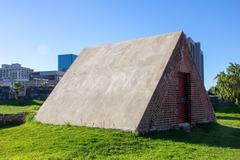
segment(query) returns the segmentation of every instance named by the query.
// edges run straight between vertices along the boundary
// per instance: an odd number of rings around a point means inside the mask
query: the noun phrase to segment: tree
[[[40,85],[40,87],[44,88],[48,88],[49,86],[50,85],[46,82],[42,82]]]
[[[208,95],[216,95],[216,90],[215,92],[216,88],[217,87],[212,86],[207,92],[208,92]]]
[[[216,77],[217,81],[217,83],[213,91],[214,91],[214,93],[218,95],[223,99],[228,100],[235,101],[236,104],[238,104],[240,99],[240,65],[236,63],[230,63],[227,69],[227,71],[226,73],[223,71],[219,73]]]
[[[15,92],[15,98],[18,99],[19,99],[19,93],[24,89],[23,85],[19,82],[14,82],[13,87],[13,88]]]

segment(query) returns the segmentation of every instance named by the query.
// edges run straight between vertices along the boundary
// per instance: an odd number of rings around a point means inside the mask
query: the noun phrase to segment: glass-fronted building
[[[63,55],[58,55],[58,71],[61,71],[66,72],[71,65],[77,57],[77,55],[71,54],[65,54]]]

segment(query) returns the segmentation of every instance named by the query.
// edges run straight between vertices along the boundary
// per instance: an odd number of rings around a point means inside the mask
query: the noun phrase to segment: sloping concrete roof
[[[182,32],[177,32],[164,35],[150,37],[129,41],[105,45],[84,49],[50,95],[38,112],[36,118],[39,121],[44,123],[63,124],[68,123],[76,125],[92,126],[96,127],[111,128],[127,130],[136,130],[139,123],[158,83],[165,68]]]

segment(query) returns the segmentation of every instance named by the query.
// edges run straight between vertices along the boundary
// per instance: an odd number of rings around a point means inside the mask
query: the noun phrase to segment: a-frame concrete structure
[[[207,96],[196,66],[192,60],[184,33],[180,32],[176,32],[160,36],[156,36],[134,40],[88,48],[84,49],[50,95],[38,112],[36,116],[37,120],[44,123],[59,124],[64,124],[69,123],[74,125],[129,130],[143,132],[147,132],[153,130],[164,130],[169,129],[181,123],[186,123],[193,124],[197,123],[215,121],[215,115],[211,104]]]

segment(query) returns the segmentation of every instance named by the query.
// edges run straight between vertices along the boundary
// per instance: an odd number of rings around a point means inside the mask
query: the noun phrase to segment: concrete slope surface
[[[87,126],[128,130],[136,130],[137,127],[150,100],[157,85],[182,32],[176,32],[160,36],[156,36],[105,45],[84,49],[52,92],[36,115],[37,120],[44,123],[61,124],[69,123],[74,125]]]

